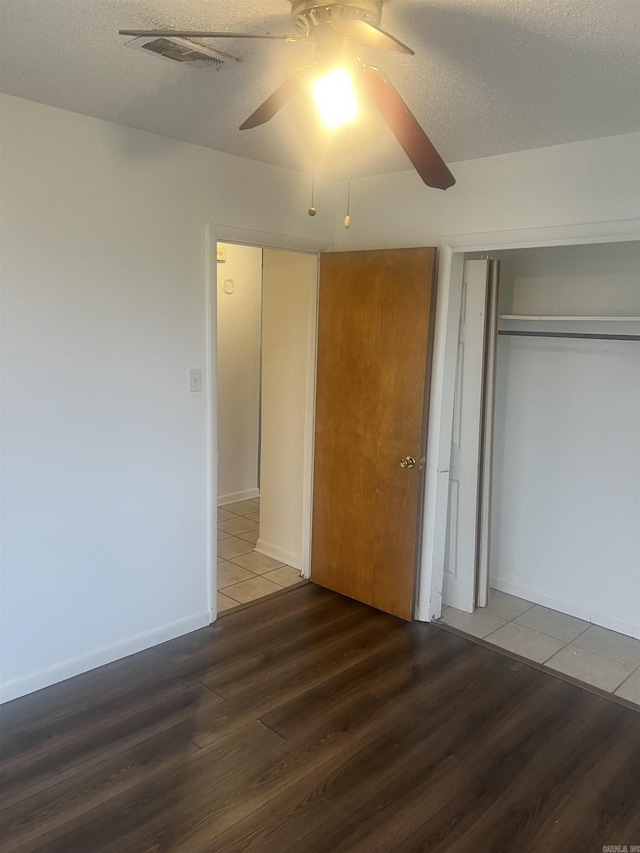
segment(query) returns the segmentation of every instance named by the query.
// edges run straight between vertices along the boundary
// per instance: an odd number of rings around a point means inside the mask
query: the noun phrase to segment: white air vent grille
[[[233,58],[226,54],[184,38],[172,37],[138,37],[126,43],[126,46],[154,54],[164,59],[198,68],[220,68],[225,61]]]

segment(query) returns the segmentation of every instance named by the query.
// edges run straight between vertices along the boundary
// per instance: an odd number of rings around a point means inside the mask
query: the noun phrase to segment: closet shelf
[[[544,321],[577,322],[581,321],[590,322],[599,322],[603,321],[610,322],[640,322],[640,316],[579,316],[557,315],[530,315],[502,314],[499,319],[510,321]]]

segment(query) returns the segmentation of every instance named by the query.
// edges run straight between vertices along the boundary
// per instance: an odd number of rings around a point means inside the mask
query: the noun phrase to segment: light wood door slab
[[[432,247],[325,254],[321,257],[320,272],[311,579],[316,583],[405,619],[413,618],[423,479],[420,461],[425,453],[427,408],[435,295],[434,272],[436,251]],[[401,468],[403,457],[414,457],[415,468]]]

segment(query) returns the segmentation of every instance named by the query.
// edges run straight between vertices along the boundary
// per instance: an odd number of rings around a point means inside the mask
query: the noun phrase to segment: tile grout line
[[[581,651],[600,659],[601,660],[609,663],[613,663],[626,669],[631,669],[628,665],[621,662],[613,659],[594,651],[588,649],[584,649],[578,646],[577,648]],[[571,645],[571,643],[567,643],[565,648]],[[560,649],[560,650],[554,654],[557,654],[564,649]]]
[[[274,568],[263,574],[258,574],[253,571],[231,561],[227,561],[250,573],[253,577],[229,585],[225,587],[219,587],[217,591],[238,604],[245,604],[250,602],[241,602],[231,594],[232,588],[238,585],[258,578],[262,578],[275,585],[280,589],[287,589],[289,585],[283,585],[271,578],[267,578],[266,575],[280,568],[289,568],[286,563]],[[248,601],[255,601],[265,596],[261,595],[254,599]],[[264,593],[266,595],[271,593]]]
[[[246,604],[258,600],[265,596],[259,596],[255,599],[251,599],[247,602],[240,601],[231,594],[232,589],[239,584],[254,580],[263,576],[235,562],[235,558],[222,557],[217,551],[217,559],[222,560],[249,573],[251,577],[247,578],[243,581],[239,581],[224,587],[218,586],[216,592],[223,595],[236,605]],[[242,515],[235,512],[230,508],[234,504],[228,504],[223,506],[219,506],[217,510],[222,510],[232,516],[217,524],[217,530],[224,533],[228,533],[220,525],[236,519],[244,519],[249,520],[247,516],[260,511],[260,502],[253,499],[247,499],[255,503],[256,509],[249,513]],[[241,537],[250,533],[259,533],[259,522],[254,529],[237,534],[229,534],[227,538],[233,538],[240,539]],[[252,543],[248,540],[242,540],[254,546],[245,554],[237,555],[238,558],[255,552],[255,543]],[[281,589],[286,588],[269,578],[269,582]],[[219,612],[226,613],[226,609]],[[251,524],[256,524],[253,520]]]
[[[557,654],[565,648],[573,644],[591,628],[594,627],[601,627],[592,622],[589,622],[586,628],[582,629],[573,639],[566,642],[562,649],[560,649],[553,654]],[[583,651],[589,652],[596,655],[601,658],[605,659],[623,666],[629,666],[622,661],[599,652],[595,652],[582,646],[578,645],[577,648],[579,648]],[[517,619],[525,613],[530,612],[534,607],[543,606],[532,603],[531,606],[510,620],[508,620],[507,624],[512,623],[521,624],[516,622]],[[551,637],[552,639],[556,639],[560,642],[559,638],[556,638],[551,635],[537,629],[528,628],[528,626],[522,625],[521,626],[537,632],[545,636]],[[633,671],[640,668],[640,664],[634,665]],[[568,614],[564,614],[560,611],[553,611],[559,613],[562,615],[570,615]],[[620,636],[625,637],[628,635],[620,634]],[[498,617],[500,614],[493,613]],[[634,673],[632,672],[627,678]],[[573,618],[579,618],[577,617],[570,617]],[[610,629],[603,629],[606,630],[612,630]],[[629,639],[635,639],[634,637]],[[551,655],[552,658],[555,655]],[[618,632],[612,632],[615,633],[620,633]],[[497,631],[498,629],[494,629]],[[625,677],[625,681],[627,680]],[[550,658],[546,659],[549,660]]]
[[[600,652],[595,652],[582,646],[577,646],[584,651],[591,652],[621,665],[634,668],[633,670],[640,668],[640,663],[636,664],[629,664]],[[604,628],[591,622],[589,627],[601,628],[614,634],[616,634],[625,639],[629,639],[636,642],[640,642],[637,638],[614,631],[612,629]],[[580,636],[587,631],[583,632],[578,636]],[[576,641],[573,639],[572,643]]]
[[[520,627],[549,638],[560,642],[564,642],[564,645],[559,649],[555,651],[548,657],[542,661],[540,661],[541,665],[546,666],[551,659],[569,647],[573,642],[590,628],[593,624],[592,622],[570,641],[563,641],[558,638],[537,629],[530,628],[529,626],[523,625],[514,621],[519,617],[515,617],[511,622],[516,624]],[[601,655],[600,655],[587,649],[582,649],[582,647],[578,646],[582,651],[589,652],[604,660],[609,660],[614,663],[622,663]],[[534,608],[530,608],[522,613],[527,612]],[[605,692],[614,693],[614,691],[612,690]],[[562,670],[553,670],[557,672]],[[555,612],[561,613],[559,610]],[[554,669],[553,667],[549,667],[550,669]],[[534,607],[540,605],[533,605]]]
[[[633,677],[636,672],[640,673],[640,664],[632,666],[607,655],[585,648],[575,643],[592,627],[598,627],[593,622],[589,622],[570,641],[564,641],[545,632],[522,624],[517,621],[520,617],[529,612],[534,608],[544,606],[533,603],[529,607],[509,619],[497,613],[486,608],[486,612],[494,618],[503,620],[503,624],[484,635],[472,633],[468,629],[451,626],[455,630],[468,635],[471,640],[477,640],[482,643],[486,643],[498,652],[509,654],[510,649],[495,642],[492,637],[507,625],[514,624],[527,631],[547,639],[561,644],[559,648],[546,658],[541,661],[535,660],[533,656],[520,652],[514,652],[523,660],[527,660],[551,675],[573,677],[587,688],[592,687],[601,690],[603,694],[617,699],[621,698],[618,692],[627,681]],[[612,689],[597,686],[591,682],[576,676],[572,676],[564,670],[549,665],[549,661],[569,647],[593,656],[601,662],[610,673],[610,667],[615,665],[631,671]],[[456,611],[470,617],[473,621],[473,614],[468,614],[464,611]],[[554,611],[560,616],[566,616],[577,619],[559,611]],[[635,705],[640,706],[633,700],[627,700]],[[444,627],[448,626],[448,622],[442,621]],[[457,610],[458,609],[449,607],[447,609]],[[481,612],[477,610],[473,613]]]
[[[591,622],[569,641],[562,641],[561,639],[537,629],[531,628],[516,621],[521,616],[529,612],[537,606],[534,602],[530,607],[508,620],[502,625],[492,631],[488,634],[480,638],[487,642],[491,643],[491,636],[499,631],[508,624],[515,624],[524,629],[563,643],[561,647],[539,663],[546,667],[549,661],[574,643],[580,637],[590,629],[595,624]],[[613,663],[626,667],[627,665],[620,661],[602,654],[585,649],[580,646],[575,646],[580,650],[594,655],[604,661]],[[636,669],[640,669],[638,665],[627,675],[619,685],[612,690],[605,691],[613,695],[632,676]],[[492,615],[498,618],[505,618],[494,612],[488,611]],[[503,648],[495,643],[491,644],[499,648]],[[569,615],[560,613],[562,611],[555,611],[562,615]],[[547,667],[552,670],[557,671],[552,667]]]
[[[543,605],[539,605],[532,603],[530,607],[525,610],[521,613],[509,620],[507,620],[506,624],[514,623],[518,625],[523,628],[525,628],[534,632],[558,641],[559,642],[564,642],[564,646],[553,654],[557,654],[561,651],[567,646],[574,642],[578,637],[582,636],[587,630],[595,624],[590,621],[586,628],[584,628],[571,640],[567,641],[563,641],[559,638],[555,637],[540,630],[531,628],[530,627],[517,622],[516,620],[526,613],[530,612],[534,608]],[[558,613],[561,615],[570,615],[568,614],[564,614],[560,611],[552,611]],[[501,629],[499,628],[490,633],[496,633],[494,632]],[[614,663],[615,662],[622,663],[612,659]],[[500,614],[492,614],[498,616]],[[583,649],[587,652],[589,650]],[[579,618],[577,617],[570,617],[573,618]],[[585,619],[580,621],[586,621]],[[502,628],[503,626],[499,626]]]
[[[632,672],[628,674],[618,686],[612,692],[617,695],[617,691],[624,686],[624,685],[640,668],[640,667],[635,667]],[[632,701],[634,700],[629,700]]]

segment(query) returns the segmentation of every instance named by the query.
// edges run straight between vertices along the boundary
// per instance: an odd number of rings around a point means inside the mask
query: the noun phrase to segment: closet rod
[[[508,336],[538,337],[555,338],[585,339],[606,340],[636,341],[640,341],[640,335],[609,334],[589,333],[556,332],[548,331],[503,330],[502,330],[498,330],[498,334]]]

